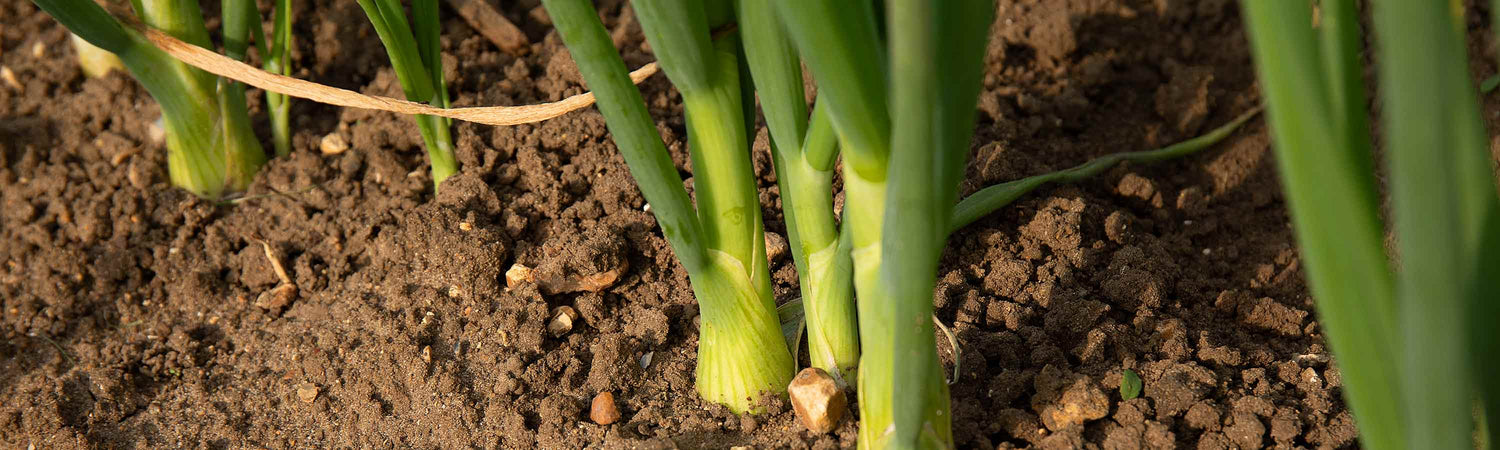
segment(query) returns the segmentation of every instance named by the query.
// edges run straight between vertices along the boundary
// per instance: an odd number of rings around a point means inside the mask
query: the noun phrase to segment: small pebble
[[[507,290],[515,288],[523,283],[530,283],[536,281],[530,267],[517,263],[507,270],[505,274]]]
[[[0,66],[0,80],[2,78],[5,84],[18,91],[23,90],[23,86],[19,82],[14,73],[9,67]]]
[[[342,153],[348,149],[349,145],[345,139],[339,133],[330,133],[322,138],[320,142],[320,151],[326,155],[334,155]]]
[[[795,414],[804,426],[809,430],[820,434],[830,432],[837,426],[847,405],[845,393],[838,386],[835,380],[824,370],[814,367],[801,370],[787,388]]]
[[[46,54],[46,46],[40,42],[35,42],[31,48],[31,53],[33,57],[38,59],[43,58]]]
[[[602,425],[608,425],[616,422],[622,417],[616,405],[614,395],[607,390],[596,395],[592,401],[590,413],[590,419],[597,424]]]
[[[319,393],[317,386],[311,383],[303,383],[297,387],[296,392],[299,399],[305,403],[311,403],[315,400]]]
[[[431,346],[423,346],[421,350],[421,357],[424,362],[430,363],[432,359]]]
[[[578,314],[574,308],[565,305],[557,307],[552,310],[552,318],[547,327],[548,331],[555,337],[561,336],[569,332],[573,327],[574,322],[578,318]]]
[[[473,229],[473,225],[468,222],[460,222],[458,226],[461,231],[466,231],[464,232],[470,231]]]

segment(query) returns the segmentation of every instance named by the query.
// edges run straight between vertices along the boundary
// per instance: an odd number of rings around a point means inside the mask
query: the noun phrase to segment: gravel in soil
[[[842,448],[855,444],[852,419],[825,436],[804,430],[785,401],[773,402],[767,415],[740,418],[697,399],[693,383],[697,311],[687,282],[594,109],[539,124],[500,128],[458,123],[454,131],[462,170],[434,196],[418,135],[408,118],[294,101],[294,153],[269,162],[246,196],[231,205],[209,203],[167,186],[164,151],[149,136],[159,109],[129,77],[83,78],[63,29],[28,2],[0,3],[0,64],[11,70],[19,86],[0,85],[0,397],[0,444],[9,447],[239,447],[728,448]],[[1263,123],[1255,121],[1214,149],[1170,164],[1121,166],[1082,184],[1045,188],[954,234],[942,261],[935,298],[939,316],[958,336],[964,363],[952,388],[955,437],[960,448],[1351,447],[1356,435],[1302,278]],[[1254,106],[1258,99],[1237,6],[1231,1],[999,0],[973,156],[963,191],[1074,165],[1103,154],[1159,147],[1201,133]],[[522,0],[501,9],[534,43],[523,57],[507,55],[445,9],[444,61],[456,105],[513,105],[557,100],[583,91],[580,78],[536,0]],[[296,76],[368,93],[397,96],[400,89],[367,22],[353,2],[297,2]],[[641,87],[681,173],[691,176],[678,97],[661,76]],[[600,10],[629,66],[652,59],[627,6],[606,0]],[[763,130],[754,150],[768,230],[785,235]],[[535,280],[565,280],[617,273],[587,286],[525,282],[507,289],[503,273],[517,263],[534,269]],[[797,295],[790,257],[772,264],[778,299]],[[596,394],[612,394],[619,418],[608,426],[588,420]],[[1122,402],[1117,387],[1124,368],[1141,374],[1143,396]],[[567,330],[547,331],[562,305],[576,311]],[[331,133],[348,142],[348,151],[324,154],[319,145]]]

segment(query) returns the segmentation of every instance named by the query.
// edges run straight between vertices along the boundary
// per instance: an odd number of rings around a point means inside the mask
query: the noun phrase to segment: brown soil
[[[244,199],[230,206],[201,201],[166,184],[164,151],[148,137],[158,109],[140,87],[123,74],[87,80],[76,66],[64,30],[28,2],[0,2],[0,64],[12,70],[21,88],[0,84],[0,398],[0,445],[9,448],[139,447],[288,448],[721,448],[852,447],[856,425],[847,419],[832,435],[811,435],[780,405],[769,415],[741,418],[698,400],[693,387],[697,311],[689,286],[595,110],[581,111],[537,125],[499,128],[460,123],[454,128],[463,170],[434,197],[415,127],[401,116],[294,102],[295,152],[270,162]],[[1045,188],[954,235],[939,274],[938,312],[959,337],[964,361],[953,389],[955,438],[962,448],[1353,446],[1356,434],[1303,283],[1264,125],[1257,120],[1216,148],[1171,164],[1123,166],[1079,185]],[[1102,154],[1158,147],[1205,131],[1252,107],[1258,99],[1236,3],[1228,1],[1001,0],[966,190],[1073,165]],[[583,92],[576,70],[534,0],[502,3],[534,44],[523,58],[506,55],[447,10],[444,41],[452,88],[459,105],[528,104]],[[400,93],[374,34],[354,2],[296,2],[299,77],[386,96]],[[682,173],[689,175],[680,105],[663,76],[642,87]],[[540,279],[570,279],[621,270],[619,280],[599,292],[557,292],[528,285],[506,290],[503,271],[518,262],[535,268]],[[613,0],[600,8],[630,66],[651,60],[631,15]],[[617,397],[622,420],[604,427],[588,421],[590,400],[604,390]],[[551,309],[565,304],[581,313],[575,328],[559,337],[545,331]],[[762,176],[762,200],[770,231],[783,233],[774,178]],[[788,257],[772,265],[779,299],[795,296],[795,272]],[[1144,379],[1143,397],[1123,402],[1116,388],[1127,367]],[[330,132],[349,138],[351,150],[331,157],[317,152],[318,139]],[[272,258],[283,266],[296,289],[279,298]],[[762,136],[755,164],[766,175],[770,164]]]

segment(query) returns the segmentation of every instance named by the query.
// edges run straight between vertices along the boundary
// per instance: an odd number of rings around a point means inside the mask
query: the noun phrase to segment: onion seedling
[[[265,45],[267,39],[256,39],[262,47],[264,69],[269,72],[284,75],[291,75],[290,63],[291,49],[293,44],[291,29],[292,17],[291,0],[278,0],[274,12],[273,36],[270,40],[268,49]],[[289,122],[290,110],[290,96],[266,90],[273,141],[278,156],[286,156],[290,151],[290,140],[291,134]]]
[[[938,258],[946,240],[972,131],[993,4],[981,1],[927,3],[919,0],[886,1],[886,11],[877,11],[869,4],[802,3],[777,1],[780,15],[815,77],[840,140],[844,162],[843,174],[849,209],[844,215],[851,237],[862,349],[858,380],[861,417],[859,445],[863,448],[952,448],[950,403],[936,351],[931,315]],[[869,44],[879,42],[881,12],[890,40],[886,48]]]
[[[253,33],[256,46],[262,60],[262,69],[270,73],[280,75],[290,75],[290,61],[292,41],[291,26],[292,21],[291,0],[275,0],[272,35],[268,40],[264,34],[262,22],[253,2],[238,0],[233,0],[251,22],[246,24]],[[290,97],[284,94],[266,90],[266,96],[273,143],[277,156],[286,156],[290,151]],[[225,13],[227,24],[230,5],[226,4]],[[232,54],[232,58],[243,59]]]
[[[437,0],[413,0],[411,8],[413,17],[409,24],[400,0],[358,0],[384,45],[403,90],[409,100],[444,108],[451,107],[442,71],[440,33]],[[451,121],[446,118],[427,115],[415,115],[415,120],[428,153],[435,190],[447,178],[458,171],[450,130]]]
[[[806,320],[810,362],[844,383],[852,382],[859,359],[859,339],[853,298],[852,267],[847,240],[842,239],[833,207],[833,185],[838,145],[826,107],[819,107],[809,120],[800,60],[769,2],[758,0],[739,0],[737,4],[739,27],[744,37],[744,51],[770,134],[771,148],[791,250],[798,274]]]
[[[1465,55],[1462,14],[1457,2],[1372,1],[1383,117],[1382,121],[1399,271],[1388,260],[1373,166],[1362,78],[1360,16],[1354,0],[1323,0],[1316,29],[1308,3],[1293,0],[1243,2],[1293,223],[1322,326],[1341,369],[1346,397],[1368,448],[1473,448],[1474,394],[1487,419],[1496,417],[1495,346],[1496,283],[1500,281],[1500,201],[1496,197],[1491,157]]]
[[[176,185],[204,198],[213,199],[244,190],[267,157],[251,130],[241,87],[236,98],[234,84],[175,60],[151,45],[135,30],[125,26],[92,0],[33,0],[36,4],[70,30],[90,43],[118,55],[125,66],[161,106],[165,124],[170,180]],[[210,48],[209,36],[196,2],[184,0],[140,0],[132,3],[140,20],[177,38],[200,47]]]
[[[729,35],[716,43],[710,38],[707,8],[698,1],[638,1],[633,5],[661,66],[682,94],[686,110],[697,205],[695,209],[637,89],[631,83],[623,63],[592,5],[586,0],[544,0],[544,4],[595,97],[606,124],[679,260],[687,270],[701,313],[696,387],[702,397],[738,412],[759,411],[762,393],[783,393],[793,374],[793,360],[782,336],[770,288],[758,197],[752,170],[742,96],[742,78],[736,38]]]

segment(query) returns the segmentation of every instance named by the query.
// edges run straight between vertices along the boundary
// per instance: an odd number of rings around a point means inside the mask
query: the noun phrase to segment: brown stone
[[[810,367],[800,371],[787,388],[796,415],[807,429],[816,433],[827,433],[833,430],[839,422],[847,405],[845,393],[838,386],[835,380],[824,370],[814,367]]]
[[[621,418],[621,414],[616,406],[614,397],[612,393],[607,390],[596,395],[592,401],[590,413],[590,419],[597,424],[602,425],[609,425],[615,423]]]
[[[525,265],[517,263],[510,268],[505,273],[506,285],[507,289],[513,289],[524,283],[530,283],[536,281],[531,268]]]

